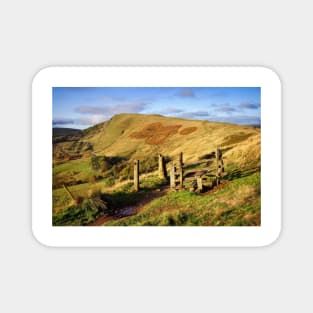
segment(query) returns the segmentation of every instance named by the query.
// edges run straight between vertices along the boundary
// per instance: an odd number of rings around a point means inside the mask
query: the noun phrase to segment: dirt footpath
[[[131,206],[127,206],[123,208],[117,208],[114,215],[107,216],[109,215],[102,216],[95,221],[87,225],[90,226],[102,226],[105,222],[118,219],[121,218],[134,215],[139,213],[144,207],[155,199],[160,197],[167,193],[170,187],[166,186],[156,190],[152,191],[144,195],[142,199],[136,204]]]

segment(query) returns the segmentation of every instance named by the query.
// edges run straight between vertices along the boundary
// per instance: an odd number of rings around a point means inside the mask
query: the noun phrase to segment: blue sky
[[[83,129],[104,121],[110,119],[114,114],[125,113],[158,114],[183,118],[224,122],[247,125],[252,124],[260,124],[261,88],[257,87],[53,87],[53,127],[67,127]]]

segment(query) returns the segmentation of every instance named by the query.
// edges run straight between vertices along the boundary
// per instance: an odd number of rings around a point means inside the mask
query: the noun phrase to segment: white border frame
[[[32,88],[32,225],[34,237],[41,243],[48,246],[64,246],[147,247],[182,247],[263,246],[273,243],[279,236],[281,229],[281,86],[279,78],[272,70],[262,67],[49,67],[40,71],[34,78]],[[52,87],[79,87],[161,87],[178,86],[187,87],[261,87],[261,146],[262,150],[261,161],[261,226],[233,226],[211,227],[206,226],[188,227],[135,227],[131,226],[123,227],[79,227],[52,227],[52,220]]]

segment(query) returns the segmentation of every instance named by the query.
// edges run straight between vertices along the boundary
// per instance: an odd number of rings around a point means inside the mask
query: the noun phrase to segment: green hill
[[[259,157],[259,152],[254,148],[259,147],[260,141],[260,129],[254,127],[205,121],[181,119],[156,115],[130,114],[120,114],[113,117],[107,122],[99,124],[83,131],[81,136],[78,141],[90,144],[97,155],[120,156],[131,158],[141,157],[158,153],[173,156],[183,151],[184,155],[186,161],[196,161],[198,157],[212,151],[217,146],[230,148],[227,154],[233,153],[238,162],[247,162],[243,159],[251,158],[251,153],[254,160]],[[63,149],[67,152],[68,148],[63,143]],[[240,159],[242,154],[243,160]]]
[[[175,118],[158,115],[128,114],[120,114],[113,117],[108,121],[81,131],[62,134],[53,145],[54,156],[53,175],[54,212],[60,212],[70,204],[70,200],[62,188],[63,183],[67,184],[76,197],[86,198],[95,190],[116,201],[125,200],[124,205],[134,202],[138,203],[137,195],[130,193],[132,184],[126,179],[131,179],[133,170],[132,165],[132,160],[137,159],[141,160],[141,181],[147,192],[162,188],[156,177],[157,161],[157,155],[162,154],[169,160],[177,160],[179,153],[183,152],[186,173],[203,168],[214,171],[214,162],[209,160],[211,153],[218,147],[222,149],[226,172],[225,181],[233,182],[238,179],[244,179],[256,174],[258,178],[252,179],[254,187],[242,188],[242,199],[249,199],[249,195],[255,200],[260,198],[257,191],[260,186],[260,128],[223,123]],[[142,225],[149,221],[153,224],[160,225],[164,222],[152,214],[152,218],[142,217],[139,223],[136,219],[140,214],[127,218],[122,218],[124,224],[128,225],[125,219],[129,220],[130,225],[138,223]],[[113,198],[116,192],[122,192],[117,199]],[[111,221],[107,223],[119,224],[119,221]],[[192,223],[188,218],[185,224]],[[189,214],[190,208],[184,212]],[[181,206],[183,201],[176,205]],[[92,221],[95,217],[86,220]],[[117,205],[111,203],[111,207]],[[204,224],[210,224],[207,220]],[[231,197],[231,193],[226,197]],[[77,222],[79,226],[81,222]]]

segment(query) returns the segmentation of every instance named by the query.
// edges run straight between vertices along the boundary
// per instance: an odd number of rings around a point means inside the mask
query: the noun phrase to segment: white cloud
[[[86,105],[77,107],[75,111],[78,113],[83,114],[94,114],[98,115],[100,114],[108,116],[112,116],[116,114],[123,113],[138,113],[144,110],[147,104],[146,102],[131,102],[131,103],[112,105],[92,106],[88,106]]]

